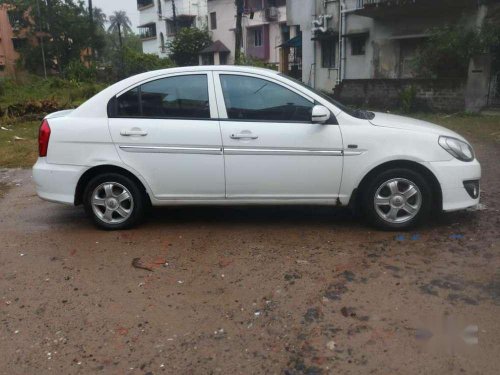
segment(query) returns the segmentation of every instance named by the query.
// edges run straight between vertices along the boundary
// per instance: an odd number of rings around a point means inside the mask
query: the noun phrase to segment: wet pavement
[[[81,209],[43,202],[36,197],[30,171],[0,169],[0,374],[85,374],[90,373],[127,374],[499,374],[500,348],[500,148],[493,144],[475,144],[484,169],[483,189],[484,210],[443,215],[412,232],[380,232],[363,225],[346,211],[323,207],[181,207],[154,210],[151,218],[139,228],[123,232],[105,232],[94,229]]]

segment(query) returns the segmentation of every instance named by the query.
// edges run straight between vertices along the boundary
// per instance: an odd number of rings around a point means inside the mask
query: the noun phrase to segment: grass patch
[[[56,77],[52,77],[46,80],[42,78],[26,74],[20,74],[14,79],[8,79],[0,80],[0,112],[4,114],[0,119],[0,146],[0,167],[17,168],[29,168],[36,162],[38,151],[37,138],[41,119],[45,113],[65,108],[75,108],[105,88],[105,84],[64,80]],[[21,107],[20,113],[25,113],[21,110],[28,104],[27,113],[22,119],[13,117],[14,108]],[[47,101],[52,102],[48,108]],[[36,111],[31,113],[32,108]]]
[[[46,80],[36,76],[26,75],[22,75],[14,79],[6,79],[0,81],[0,108],[4,111],[11,105],[22,103],[45,100],[52,100],[57,102],[63,108],[68,108],[77,106],[106,87],[104,84],[70,81],[52,77]]]
[[[448,128],[473,141],[482,141],[500,143],[500,116],[493,116],[466,114],[456,114],[452,115],[436,114],[412,114],[408,116],[431,122]]]
[[[0,129],[0,167],[13,168],[30,168],[36,161],[38,153],[38,146],[37,141],[40,122],[36,121],[11,123],[2,119],[0,125],[8,130]]]

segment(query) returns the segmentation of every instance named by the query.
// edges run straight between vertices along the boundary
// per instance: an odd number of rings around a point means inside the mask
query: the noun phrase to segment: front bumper
[[[33,178],[35,183],[38,196],[43,199],[48,201],[67,204],[70,205],[74,205],[75,194],[77,184],[80,178],[85,171],[85,167],[66,165],[50,164],[46,162],[46,158],[39,158],[33,168]]]
[[[470,162],[464,162],[454,159],[450,161],[438,162],[432,162],[426,163],[428,168],[432,171],[437,178],[441,186],[442,194],[443,211],[455,211],[464,209],[475,206],[479,204],[480,194],[475,198],[469,194],[463,182],[481,180],[481,166],[477,160]]]

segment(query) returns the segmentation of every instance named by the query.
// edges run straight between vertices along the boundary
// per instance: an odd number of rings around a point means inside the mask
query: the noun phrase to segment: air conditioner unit
[[[266,8],[266,18],[269,20],[277,20],[279,17],[279,13],[278,8],[273,6],[274,7],[270,7]]]

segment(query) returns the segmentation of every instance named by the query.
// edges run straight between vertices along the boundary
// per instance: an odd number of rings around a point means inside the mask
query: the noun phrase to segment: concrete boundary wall
[[[342,82],[334,91],[334,97],[338,100],[345,104],[372,108],[389,110],[401,108],[402,102],[402,97],[410,90],[414,91],[413,110],[449,112],[457,112],[465,110],[465,103],[466,79],[362,79],[358,80],[350,79]]]

